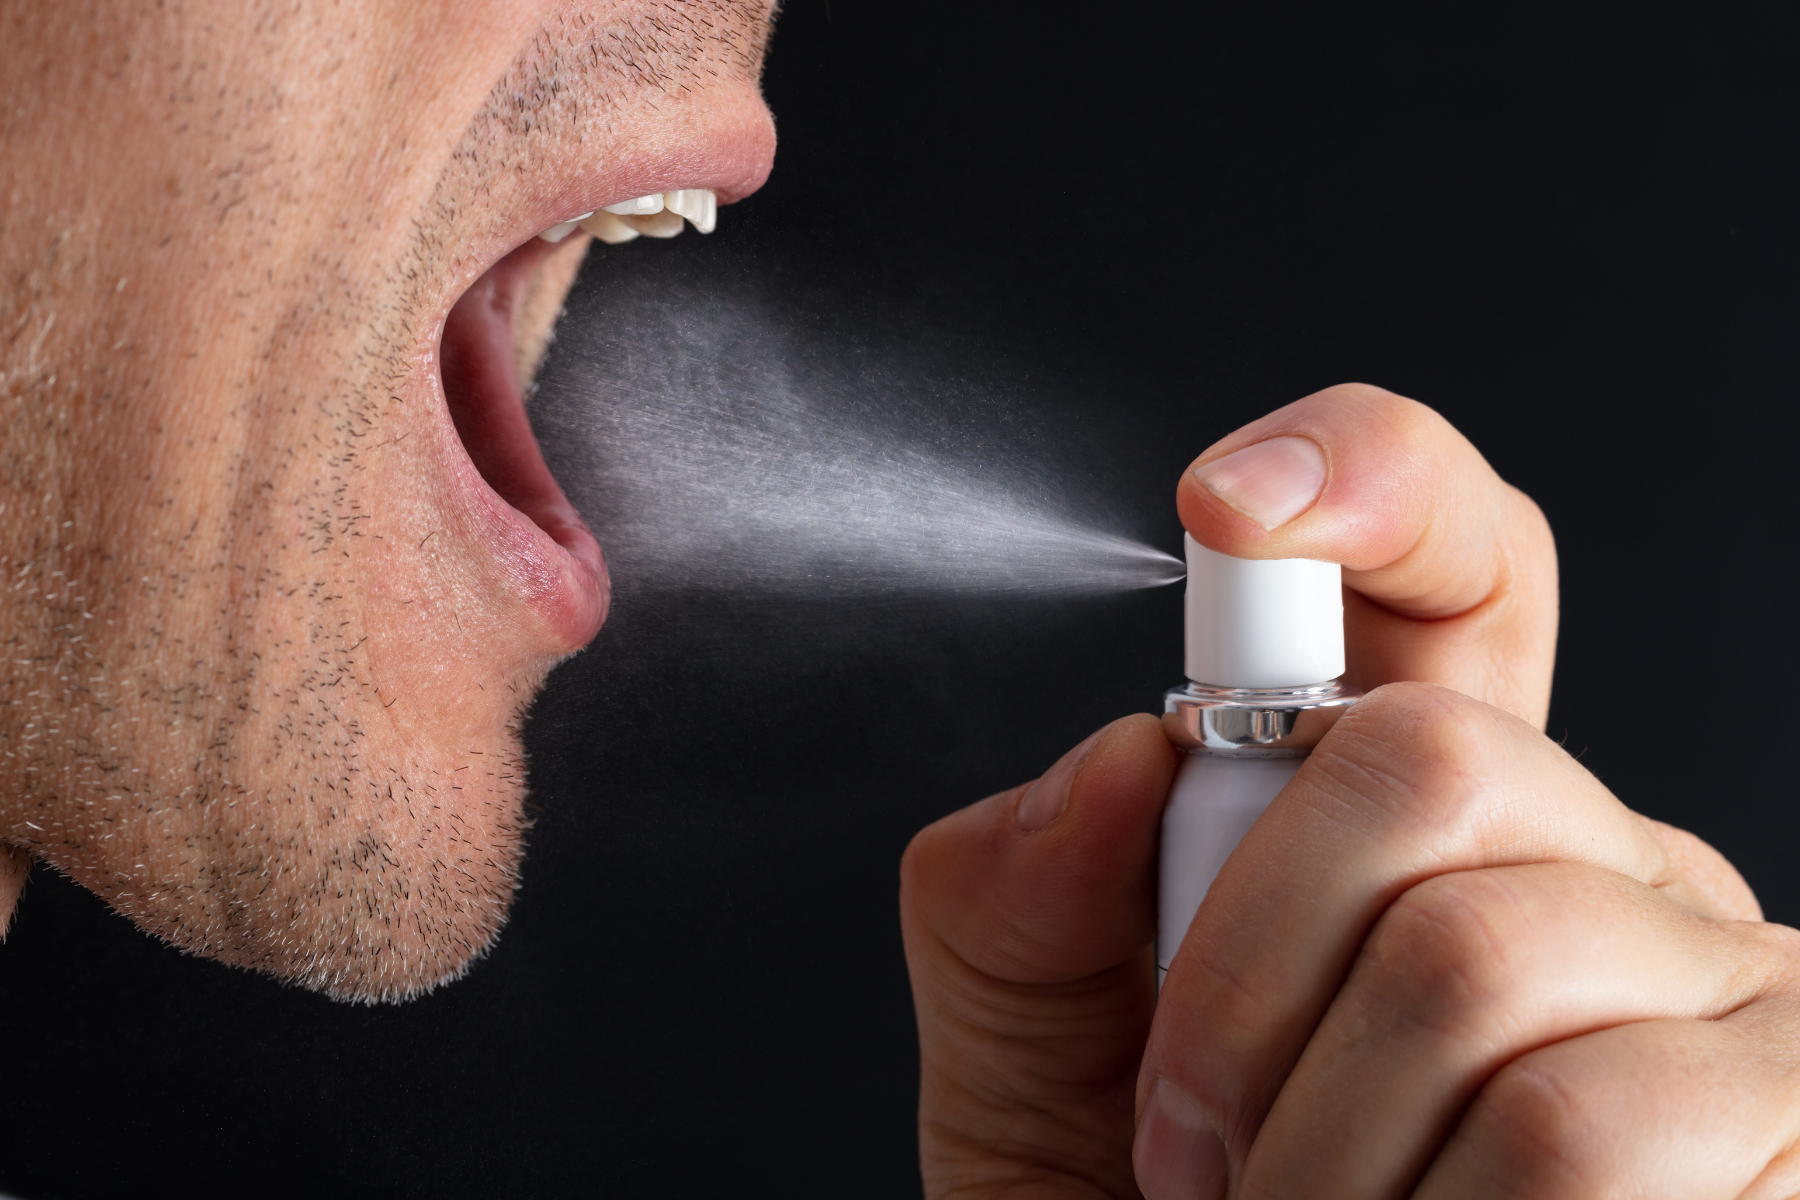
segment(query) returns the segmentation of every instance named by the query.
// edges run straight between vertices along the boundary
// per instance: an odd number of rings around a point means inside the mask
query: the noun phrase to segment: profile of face
[[[526,830],[520,718],[550,668],[593,638],[606,614],[609,587],[600,548],[544,467],[521,398],[590,238],[539,239],[539,232],[604,206],[677,189],[712,189],[725,204],[759,187],[771,167],[775,134],[758,85],[776,0],[458,0],[438,5],[376,0],[350,5],[199,0],[167,5],[74,6],[31,0],[0,11],[0,267],[0,888],[1,912],[28,856],[66,874],[172,945],[356,1001],[403,999],[458,975],[497,937],[515,888]]]

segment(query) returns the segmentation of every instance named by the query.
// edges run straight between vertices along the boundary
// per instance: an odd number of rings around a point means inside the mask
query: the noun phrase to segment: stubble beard
[[[57,373],[54,357],[5,376],[12,428],[43,412],[53,419],[3,456],[12,519],[3,510],[6,668],[0,671],[0,836],[87,887],[145,930],[175,946],[353,1002],[403,1001],[461,976],[495,944],[516,891],[527,830],[522,720],[552,661],[529,655],[500,670],[468,669],[488,652],[478,616],[482,603],[407,468],[407,438],[426,436],[429,372],[418,362],[434,286],[453,265],[470,202],[493,174],[559,127],[600,127],[641,88],[662,92],[700,65],[758,73],[765,34],[727,6],[688,6],[713,24],[682,46],[663,29],[566,23],[540,36],[493,91],[436,184],[413,239],[377,280],[358,270],[355,244],[318,258],[287,293],[333,298],[331,304],[285,310],[219,404],[232,418],[215,426],[158,424],[141,463],[144,504],[123,484],[109,493],[82,463],[102,456],[108,415],[131,395],[132,347],[112,352],[118,368]],[[397,688],[382,656],[405,653],[414,637],[433,642],[435,658],[409,679],[445,676],[447,685]],[[68,344],[79,362],[115,333],[104,323]],[[29,335],[57,305],[36,301],[11,314]],[[408,588],[430,594],[431,617],[406,618]],[[175,372],[139,384],[147,392],[197,386]],[[63,274],[63,291],[106,283]]]

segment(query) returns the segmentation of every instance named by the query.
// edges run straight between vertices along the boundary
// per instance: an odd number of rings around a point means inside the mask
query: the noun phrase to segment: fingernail
[[[1301,436],[1278,436],[1259,442],[1194,469],[1195,478],[1217,497],[1268,531],[1281,527],[1314,505],[1325,483],[1326,467],[1323,451],[1315,441]]]
[[[1158,1079],[1137,1130],[1133,1150],[1133,1165],[1138,1186],[1147,1200],[1221,1200],[1227,1194],[1228,1170],[1225,1146],[1195,1102],[1166,1079]]]
[[[1020,828],[1028,832],[1041,830],[1053,822],[1065,807],[1074,775],[1088,756],[1102,731],[1097,731],[1062,757],[1031,786],[1021,800],[1016,811],[1016,819]]]

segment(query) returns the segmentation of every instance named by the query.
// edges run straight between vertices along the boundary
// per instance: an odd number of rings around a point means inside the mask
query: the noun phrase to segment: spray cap
[[[1326,682],[1343,674],[1345,667],[1340,565],[1304,559],[1244,560],[1212,551],[1186,535],[1187,578],[1185,612],[1186,675],[1193,682],[1228,688],[1290,688]]]

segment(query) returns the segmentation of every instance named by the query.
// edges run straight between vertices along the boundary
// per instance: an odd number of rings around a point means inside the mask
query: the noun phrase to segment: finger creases
[[[1800,1189],[1800,1157],[1796,1157],[1796,1021],[1800,1019],[1789,988],[1718,1020],[1659,1019],[1626,1024],[1545,1047],[1511,1062],[1481,1089],[1414,1193],[1418,1200],[1566,1200],[1599,1195],[1626,1195],[1654,1200],[1790,1200]]]
[[[1667,851],[1646,823],[1622,805],[1559,747],[1515,716],[1440,687],[1400,683],[1371,693],[1339,721],[1223,867],[1191,925],[1162,989],[1140,1088],[1140,1102],[1156,1078],[1167,1076],[1203,1104],[1240,1164],[1375,928],[1401,899],[1430,881],[1461,876],[1457,889],[1491,868],[1570,863],[1616,877],[1646,896],[1666,891],[1678,878]],[[1517,938],[1548,936],[1559,920],[1553,905],[1529,909],[1544,926],[1541,936],[1518,922],[1503,929],[1467,921],[1443,935],[1470,954],[1495,953]],[[1416,917],[1413,928],[1429,932],[1437,911],[1402,906],[1394,920]],[[1701,921],[1734,913],[1706,913],[1666,896],[1659,903]],[[1459,980],[1453,971],[1435,983],[1476,988],[1482,979]],[[1416,902],[1461,891],[1420,891]]]
[[[1549,1045],[1633,1022],[1719,1019],[1753,1002],[1788,973],[1792,939],[1758,923],[1708,920],[1654,888],[1615,872],[1580,863],[1545,863],[1437,876],[1401,895],[1380,918],[1258,1133],[1243,1174],[1251,1193],[1355,1200],[1409,1194],[1472,1099],[1507,1064]]]
[[[1182,521],[1197,540],[1215,550],[1245,558],[1307,558],[1344,564],[1346,586],[1367,604],[1349,610],[1350,682],[1366,688],[1397,680],[1424,680],[1453,687],[1541,724],[1547,709],[1558,617],[1556,553],[1548,523],[1531,499],[1501,479],[1473,445],[1437,413],[1423,404],[1368,385],[1340,385],[1296,402],[1242,428],[1206,451],[1182,477],[1177,498]],[[1254,514],[1244,510],[1238,473],[1212,464],[1273,439],[1302,439],[1319,446],[1326,473],[1311,503],[1274,504],[1258,491]]]

